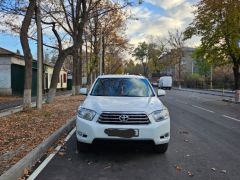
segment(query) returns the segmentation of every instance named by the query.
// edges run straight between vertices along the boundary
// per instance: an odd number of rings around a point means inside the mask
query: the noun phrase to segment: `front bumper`
[[[125,125],[105,124],[101,124],[97,122],[98,116],[95,117],[92,121],[84,120],[77,116],[76,123],[76,133],[77,139],[78,141],[90,144],[96,139],[100,139],[119,140],[139,140],[143,141],[145,140],[149,141],[149,140],[153,141],[155,145],[168,143],[170,139],[170,119],[165,120],[160,122],[156,122],[150,119],[151,123],[150,124],[138,125]],[[139,135],[138,133],[138,137],[125,138],[113,136],[108,136],[104,131],[109,128],[112,129],[112,128],[121,129],[138,129]]]

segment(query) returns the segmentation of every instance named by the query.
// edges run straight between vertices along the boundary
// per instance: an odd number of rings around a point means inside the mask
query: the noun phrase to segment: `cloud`
[[[167,15],[173,18],[181,19],[182,20],[190,20],[188,19],[192,20],[194,16],[193,12],[196,8],[193,6],[194,5],[188,2],[185,2],[178,6],[174,8],[173,8],[167,12]]]
[[[166,1],[154,0],[145,0],[153,3],[157,3],[162,6],[172,8],[167,10],[161,11],[163,10],[155,11],[157,10],[152,10],[146,6],[131,7],[131,10],[134,15],[134,17],[138,17],[138,20],[128,20],[127,25],[127,29],[126,33],[131,45],[132,43],[135,47],[139,42],[148,41],[150,36],[158,36],[163,39],[168,37],[168,31],[172,31],[178,29],[184,31],[186,27],[190,24],[194,17],[193,13],[194,9],[193,4],[193,0],[192,3],[182,0],[174,0],[170,2],[170,0]],[[186,42],[188,46],[195,46],[199,44],[199,38],[195,38]]]
[[[173,8],[183,3],[184,2],[186,1],[184,0],[145,0],[145,1],[154,5],[156,5],[166,10]]]

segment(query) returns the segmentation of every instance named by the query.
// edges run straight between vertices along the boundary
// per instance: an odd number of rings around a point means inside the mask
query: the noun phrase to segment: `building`
[[[24,57],[21,55],[17,53],[12,52],[3,48],[0,48],[0,95],[23,95],[24,87],[24,80],[25,64]],[[43,68],[43,72],[44,76],[43,81],[43,90],[46,91],[49,89],[53,71],[53,65],[44,63]],[[37,87],[37,61],[35,60],[33,61],[32,70],[32,95],[34,96],[36,95]],[[67,87],[67,72],[66,70],[62,68],[59,77],[59,82],[57,86],[58,89],[66,89]]]
[[[193,74],[197,72],[197,69],[196,62],[193,58],[193,54],[196,48],[184,47],[182,52],[181,61],[181,72],[182,76],[189,74]],[[174,50],[171,50],[171,51],[165,54],[160,57],[160,62],[163,66],[164,64],[164,68],[161,72],[161,73],[169,75],[173,75],[172,76],[174,80],[178,80],[179,65],[177,62],[175,57],[174,56]]]

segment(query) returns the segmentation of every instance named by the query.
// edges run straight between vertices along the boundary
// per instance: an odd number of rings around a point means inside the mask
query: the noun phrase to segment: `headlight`
[[[167,109],[165,107],[163,110],[153,111],[155,112],[151,113],[151,115],[156,122],[159,122],[165,120],[169,118],[169,113]]]
[[[83,119],[91,121],[95,117],[96,113],[95,111],[83,108],[80,107],[78,111],[78,116]]]

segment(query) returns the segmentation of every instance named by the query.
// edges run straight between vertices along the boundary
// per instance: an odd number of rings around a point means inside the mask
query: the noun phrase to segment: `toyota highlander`
[[[165,95],[165,91],[160,89],[158,90],[156,94],[148,79],[142,76],[130,75],[102,75],[97,78],[89,91],[85,88],[80,89],[80,93],[87,95],[86,99],[80,106],[78,110],[76,122],[76,131],[78,151],[87,151],[90,145],[97,140],[116,140],[135,141],[151,141],[153,144],[154,151],[161,153],[165,153],[167,149],[170,138],[170,118],[168,110],[159,99],[159,96]]]

